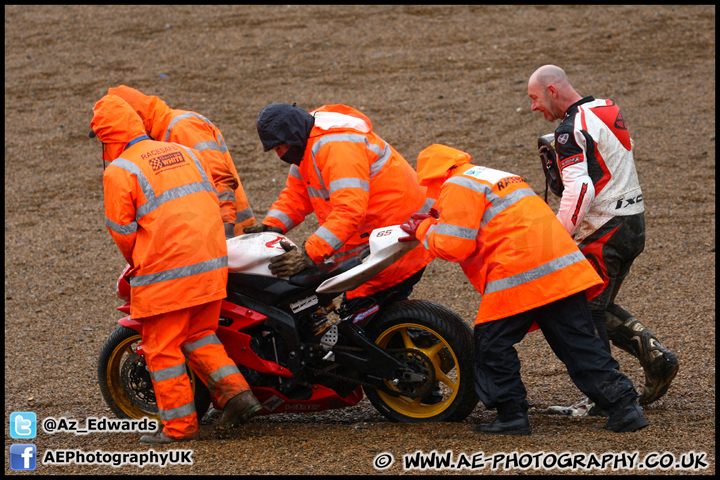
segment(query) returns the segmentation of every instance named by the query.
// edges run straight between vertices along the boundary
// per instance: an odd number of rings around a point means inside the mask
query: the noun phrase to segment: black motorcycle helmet
[[[557,161],[557,155],[554,146],[554,133],[542,136],[538,138],[538,152],[540,159],[542,168],[546,178],[546,188],[545,199],[547,203],[547,188],[555,195],[560,197],[564,189],[559,168]]]

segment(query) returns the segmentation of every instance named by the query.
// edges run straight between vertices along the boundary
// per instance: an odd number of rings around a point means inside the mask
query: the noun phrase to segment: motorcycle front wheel
[[[98,378],[100,389],[106,403],[113,413],[120,418],[138,419],[147,417],[160,421],[154,389],[144,360],[136,352],[136,347],[141,341],[141,335],[134,329],[119,325],[111,334],[102,347],[98,361]],[[211,401],[208,390],[188,365],[187,370],[194,396],[196,411],[199,421],[208,409]]]
[[[443,421],[461,422],[473,411],[479,400],[474,388],[473,359],[474,346],[472,330],[458,315],[444,306],[423,300],[407,300],[387,306],[368,327],[368,336],[378,345],[390,353],[404,359],[423,377],[428,379],[424,382],[397,380],[393,381],[385,380],[387,387],[397,393],[397,396],[368,387],[363,387],[368,399],[379,412],[391,421],[411,423]]]

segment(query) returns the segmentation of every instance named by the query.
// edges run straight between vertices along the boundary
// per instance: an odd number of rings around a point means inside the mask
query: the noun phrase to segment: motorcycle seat
[[[288,278],[288,282],[293,285],[302,287],[315,289],[326,280],[333,277],[341,274],[361,264],[363,260],[359,257],[353,257],[340,263],[332,262],[323,263],[304,270]]]

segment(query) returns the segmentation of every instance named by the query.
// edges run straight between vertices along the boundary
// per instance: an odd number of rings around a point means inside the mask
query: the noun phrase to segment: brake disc
[[[408,365],[415,375],[419,375],[425,379],[421,380],[416,380],[400,378],[393,380],[392,384],[401,395],[411,398],[425,397],[430,395],[435,384],[435,368],[430,358],[419,350],[415,349],[395,349],[386,351],[402,362]]]
[[[132,404],[150,413],[157,413],[158,409],[155,394],[149,372],[147,371],[145,362],[138,354],[134,352],[125,359],[121,368],[120,377],[121,387]]]

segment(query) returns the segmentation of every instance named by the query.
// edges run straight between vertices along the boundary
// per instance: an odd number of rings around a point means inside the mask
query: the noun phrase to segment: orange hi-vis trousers
[[[171,438],[185,438],[198,433],[198,422],[191,385],[186,372],[186,356],[190,366],[220,405],[223,408],[229,399],[250,388],[247,383],[215,334],[218,324],[222,299],[212,302],[142,319],[142,347],[155,391],[160,417],[164,426],[164,433]]]

